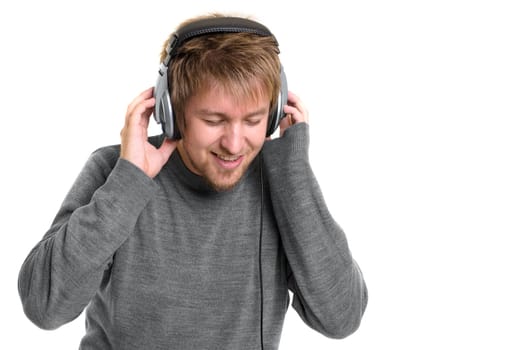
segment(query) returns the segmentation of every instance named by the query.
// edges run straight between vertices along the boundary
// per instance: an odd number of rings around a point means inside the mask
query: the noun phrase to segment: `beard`
[[[223,192],[228,191],[234,188],[240,181],[243,175],[247,169],[247,165],[244,169],[238,169],[234,171],[226,171],[225,174],[220,173],[215,176],[210,176],[206,173],[203,178],[208,184],[213,189],[218,192]]]
[[[199,169],[205,182],[214,190],[218,192],[224,192],[233,189],[240,181],[246,172],[256,155],[250,156],[246,154],[244,161],[236,168],[231,170],[225,169],[219,169],[210,163],[206,163],[203,167],[193,161],[189,156],[188,160],[195,169]]]

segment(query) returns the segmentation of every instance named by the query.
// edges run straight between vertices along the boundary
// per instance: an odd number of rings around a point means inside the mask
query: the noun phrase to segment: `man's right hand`
[[[126,115],[125,124],[121,132],[121,158],[128,160],[146,173],[149,177],[153,178],[157,175],[172,153],[176,148],[178,142],[174,140],[165,139],[158,149],[148,142],[148,128],[149,120],[155,104],[155,99],[153,95],[154,88],[149,88],[143,92],[138,96],[129,104]]]

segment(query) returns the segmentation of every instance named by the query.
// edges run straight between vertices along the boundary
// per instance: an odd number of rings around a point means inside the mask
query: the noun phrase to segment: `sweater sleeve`
[[[104,148],[93,153],[85,165],[62,204],[50,228],[39,243],[33,248],[25,260],[19,272],[18,287],[24,311],[29,319],[38,326],[44,329],[54,329],[76,318],[83,310],[97,291],[103,276],[111,264],[113,254],[128,237],[132,233],[138,217],[152,196],[156,185],[152,180],[131,163],[118,157],[118,151],[108,148]]]
[[[360,269],[351,255],[345,234],[330,214],[309,162],[308,151],[308,123],[299,123],[287,129],[282,137],[267,142],[263,151],[265,170],[268,179],[272,204],[291,273],[288,279],[289,288],[294,292],[293,306],[305,323],[322,334],[332,338],[343,338],[353,333],[359,326],[367,304],[368,296],[367,289]]]

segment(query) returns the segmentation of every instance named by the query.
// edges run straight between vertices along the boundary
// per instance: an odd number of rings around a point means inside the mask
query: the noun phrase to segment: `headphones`
[[[170,87],[168,75],[168,69],[171,61],[183,43],[192,38],[203,35],[222,33],[249,33],[261,36],[274,36],[266,27],[259,23],[248,19],[236,17],[216,17],[196,21],[182,27],[174,33],[166,48],[167,56],[161,64],[158,73],[157,81],[154,90],[155,103],[154,114],[154,118],[158,124],[162,124],[162,129],[166,137],[172,139],[181,139],[181,134],[177,127],[176,118],[174,114],[170,97]],[[287,101],[288,92],[286,76],[281,64],[280,71],[280,75],[281,85],[277,102],[277,108],[271,111],[269,115],[266,136],[271,136],[278,126],[280,121],[285,115],[283,108]]]

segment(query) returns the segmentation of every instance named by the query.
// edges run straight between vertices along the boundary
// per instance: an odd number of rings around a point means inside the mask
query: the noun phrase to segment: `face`
[[[223,89],[217,88],[204,91],[192,97],[188,102],[185,109],[186,125],[183,138],[177,147],[182,159],[189,170],[205,178],[215,190],[221,191],[230,189],[240,180],[250,164],[259,152],[265,142],[270,100],[268,96],[262,96],[256,100],[245,100],[237,99]]]

